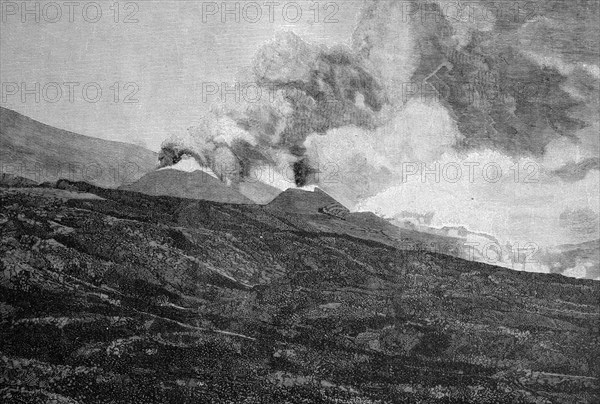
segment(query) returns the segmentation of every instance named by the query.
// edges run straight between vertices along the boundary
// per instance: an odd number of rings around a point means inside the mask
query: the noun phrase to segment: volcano
[[[335,212],[335,215],[342,216],[349,211],[343,205],[321,189],[316,187],[313,191],[291,188],[283,192],[267,205],[270,208],[286,212],[301,214],[315,214],[320,213]]]
[[[262,182],[256,181],[244,181],[235,185],[236,189],[243,195],[259,205],[264,205],[269,203],[273,201],[281,192],[281,190],[270,185]]]
[[[254,202],[233,188],[228,186],[213,176],[206,172],[199,170],[189,172],[168,168],[154,171],[145,175],[133,184],[122,186],[120,190],[132,191],[155,196],[170,196],[188,199],[194,199],[233,204],[254,204]]]

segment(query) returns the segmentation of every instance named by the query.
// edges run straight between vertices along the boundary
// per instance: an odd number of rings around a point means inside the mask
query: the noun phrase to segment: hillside
[[[269,203],[278,196],[282,191],[272,186],[259,181],[246,181],[235,184],[236,189],[242,194],[254,202],[258,204],[264,205]]]
[[[3,402],[110,403],[399,403],[484,403],[598,403],[596,375],[600,372],[598,341],[600,282],[552,275],[519,272],[424,251],[405,250],[366,237],[352,236],[344,226],[359,226],[323,213],[293,214],[267,207],[196,201],[99,188],[87,184],[61,182],[61,189],[29,188],[0,188],[1,262],[0,295],[0,396]]]
[[[168,168],[150,172],[134,183],[122,186],[120,189],[128,191],[133,191],[156,196],[171,196],[190,199],[195,199],[225,203],[244,204],[252,204],[254,202],[233,188],[228,186],[218,179],[202,171],[187,172]]]
[[[11,110],[0,107],[0,161],[2,173],[15,175],[31,179],[37,183],[54,182],[64,177],[76,181],[83,181],[110,188],[135,181],[158,165],[158,157],[156,153],[135,145],[98,139],[77,134],[46,125]]]
[[[267,205],[270,208],[287,212],[307,214],[313,214],[318,213],[320,209],[333,205],[337,205],[341,206],[341,204],[328,194],[319,188],[316,188],[312,191],[290,188],[280,194]]]
[[[461,238],[427,233],[423,231],[399,227],[371,212],[350,212],[338,201],[321,189],[315,187],[315,191],[310,191],[298,189],[289,189],[283,192],[268,204],[266,206],[267,211],[284,212],[289,216],[309,224],[320,231],[337,233],[368,240],[374,241],[405,250],[422,250],[447,254],[460,258],[467,258],[470,254],[465,245],[465,240]]]

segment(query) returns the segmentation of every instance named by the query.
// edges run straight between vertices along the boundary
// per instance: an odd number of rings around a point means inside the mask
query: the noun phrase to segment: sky
[[[357,13],[361,5],[359,1],[338,2],[334,8],[321,1],[317,13],[311,1],[298,1],[299,8],[290,6],[284,10],[283,5],[270,8],[259,2],[261,12],[241,1],[237,12],[227,15],[219,2],[179,1],[154,1],[118,2],[118,15],[112,1],[99,1],[101,15],[87,2],[76,2],[79,6],[69,7],[60,2],[40,1],[38,13],[33,3],[23,10],[21,3],[2,0],[2,18],[0,26],[0,79],[3,84],[1,105],[53,126],[89,136],[138,144],[157,151],[166,136],[187,130],[218,96],[203,97],[203,83],[233,83],[240,69],[251,64],[252,57],[261,44],[271,39],[277,31],[292,30],[309,41],[346,44],[354,28]],[[39,83],[39,103],[35,100],[36,83]],[[96,102],[98,88],[103,93]],[[25,100],[21,96],[21,90],[25,90]],[[73,99],[68,98],[72,89]]]
[[[375,212],[401,225],[408,218],[431,228],[455,227],[490,236],[503,244],[534,244],[544,249],[599,240],[600,74],[597,2],[498,2],[509,6],[502,12],[491,13],[496,2],[468,2],[477,18],[453,15],[459,3],[448,0],[431,1],[447,14],[436,20],[417,14],[407,23],[403,1],[379,0],[331,2],[283,2],[271,10],[264,2],[228,2],[229,14],[219,2],[179,1],[100,2],[102,14],[82,1],[72,15],[64,3],[31,2],[23,16],[22,2],[1,2],[1,105],[56,127],[99,138],[137,144],[158,151],[165,140],[200,157],[201,164],[223,167],[243,157],[250,164],[248,172],[276,172],[272,185],[282,189],[301,185],[283,176],[299,161],[321,171],[317,184],[351,209]],[[224,100],[220,91],[236,82],[252,81],[261,78],[261,102],[235,99],[235,91]],[[455,86],[452,94],[433,99],[424,93],[406,98],[404,83],[436,83]],[[600,259],[568,263],[578,275],[600,279]],[[464,81],[478,86],[473,99],[465,100],[457,90]],[[554,264],[546,262],[536,270],[549,271]],[[500,83],[503,99],[492,97]],[[276,93],[268,93],[269,83],[280,86]],[[451,178],[457,167],[463,170],[458,179]],[[35,4],[40,6],[37,23]]]

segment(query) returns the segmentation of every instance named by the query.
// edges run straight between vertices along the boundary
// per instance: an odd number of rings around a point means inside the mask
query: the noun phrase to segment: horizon
[[[267,1],[140,0],[104,1],[0,0],[0,402],[159,404],[406,403],[600,403],[600,155],[600,1],[323,0]]]
[[[452,18],[452,1],[435,1],[437,9],[409,8],[410,3],[356,1],[341,3],[284,3],[281,9],[298,11],[304,17],[292,22],[291,14],[265,13],[252,2],[238,2],[225,9],[215,2],[162,2],[102,4],[96,21],[90,4],[80,14],[48,14],[64,10],[50,2],[24,9],[17,2],[2,3],[2,106],[49,126],[92,138],[137,145],[156,154],[168,150],[176,160],[189,155],[226,184],[253,179],[281,190],[317,186],[352,211],[370,211],[399,225],[425,229],[464,228],[473,234],[485,234],[505,245],[538,245],[541,249],[600,240],[600,124],[598,90],[600,66],[593,56],[599,52],[595,23],[600,22],[599,10],[585,4],[566,4],[560,10],[548,4],[525,3],[516,10],[489,10],[487,3],[471,3],[468,18]],[[591,262],[575,262],[571,269],[577,272],[598,271]],[[565,39],[548,44],[539,39],[546,35]],[[251,10],[259,12],[251,22]],[[551,264],[539,270],[553,271]]]

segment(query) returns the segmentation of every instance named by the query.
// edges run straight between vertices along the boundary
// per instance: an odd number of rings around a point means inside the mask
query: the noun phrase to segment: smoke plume
[[[493,235],[503,242],[524,241],[550,245],[573,242],[585,242],[599,237],[597,230],[576,237],[564,231],[559,216],[570,208],[598,214],[598,183],[598,66],[588,55],[597,54],[598,41],[579,42],[574,26],[593,36],[599,19],[587,3],[575,2],[558,15],[551,7],[506,18],[506,11],[485,2],[459,8],[445,0],[426,2],[366,1],[349,46],[329,47],[308,42],[292,32],[280,32],[258,51],[245,79],[256,84],[262,96],[256,101],[216,108],[201,119],[201,124],[164,142],[161,157],[162,165],[174,164],[184,155],[192,156],[229,184],[257,179],[282,189],[318,184],[350,208],[371,210],[401,221],[403,214],[427,216],[432,227],[459,226]],[[407,167],[414,168],[417,163],[422,167],[480,167],[475,179],[467,176],[467,170],[455,181],[417,173],[407,177]],[[482,169],[492,164],[504,174],[496,181],[489,181]],[[549,44],[538,41],[550,33],[564,40]],[[534,184],[526,181],[531,173],[521,167],[534,167]]]
[[[259,86],[259,92],[263,95],[256,103],[245,102],[224,110],[218,109],[203,117],[201,125],[189,129],[187,134],[173,137],[164,142],[162,153],[164,164],[170,164],[184,154],[194,155],[203,164],[210,166],[218,175],[231,181],[242,180],[259,167],[270,166],[282,172],[291,171],[290,179],[301,186],[311,182],[310,176],[318,171],[318,162],[309,161],[304,143],[310,135],[324,135],[331,129],[350,126],[368,129],[376,129],[378,114],[386,103],[386,94],[378,79],[366,64],[351,50],[343,47],[331,48],[309,44],[291,32],[280,32],[273,41],[263,46],[257,53],[252,69],[253,74],[252,81]]]

